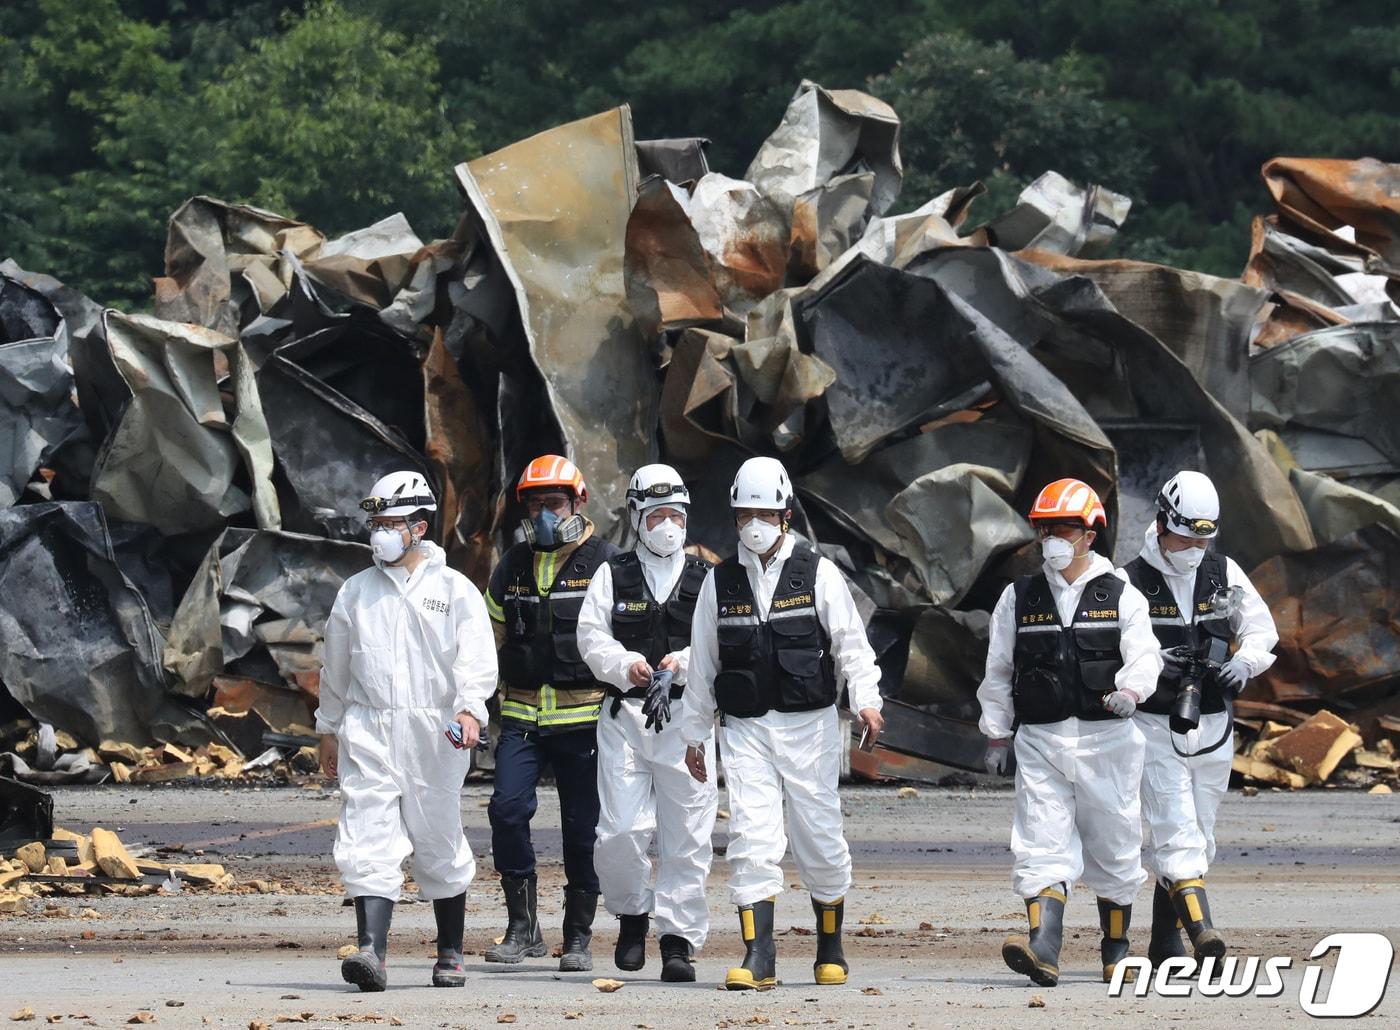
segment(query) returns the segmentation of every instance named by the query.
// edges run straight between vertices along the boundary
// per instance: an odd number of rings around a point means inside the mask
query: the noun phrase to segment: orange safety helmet
[[[527,465],[516,486],[516,499],[523,502],[525,490],[563,488],[571,490],[581,503],[586,503],[588,498],[587,489],[581,473],[575,464],[567,458],[559,455],[547,454],[536,458]]]
[[[1055,481],[1044,487],[1036,499],[1029,516],[1031,521],[1079,522],[1090,529],[1097,524],[1106,528],[1106,514],[1102,503],[1096,492],[1084,482],[1073,478],[1064,478]]]

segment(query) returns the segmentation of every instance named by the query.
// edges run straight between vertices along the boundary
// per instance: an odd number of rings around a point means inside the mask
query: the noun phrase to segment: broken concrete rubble
[[[1239,280],[1131,261],[1093,259],[1129,215],[1130,199],[1047,171],[1008,210],[968,223],[983,185],[950,183],[938,197],[901,197],[898,113],[866,94],[803,82],[741,180],[709,170],[702,138],[635,142],[627,106],[563,125],[456,167],[464,216],[450,239],[425,242],[400,214],[332,240],[313,226],[259,209],[196,196],[173,215],[153,316],[107,312],[45,276],[0,264],[0,586],[0,627],[11,646],[0,658],[4,693],[36,720],[72,734],[73,747],[10,749],[9,768],[54,782],[248,775],[268,732],[305,733],[316,699],[320,627],[340,582],[368,563],[358,502],[365,483],[393,467],[422,470],[440,497],[435,534],[453,565],[482,583],[516,523],[511,485],[525,461],[544,450],[566,452],[583,467],[599,532],[623,541],[622,490],[631,469],[652,459],[675,463],[692,485],[691,542],[723,557],[735,547],[724,494],[736,466],[753,453],[782,457],[798,488],[794,530],[841,566],[872,629],[888,697],[920,706],[922,734],[958,761],[985,647],[987,612],[1007,580],[1035,564],[1023,511],[1042,481],[1074,474],[1101,490],[1111,519],[1100,547],[1121,562],[1135,554],[1159,484],[1180,466],[1210,473],[1223,495],[1221,547],[1250,571],[1281,625],[1280,662],[1240,702],[1240,773],[1280,785],[1390,774],[1379,747],[1400,715],[1400,634],[1392,614],[1400,514],[1399,347],[1400,244],[1389,164],[1278,158],[1262,170],[1275,211],[1260,218]],[[1356,724],[1366,748],[1345,748],[1333,767],[1287,742],[1322,708]],[[255,775],[297,775],[308,759],[288,746]],[[42,621],[25,602],[39,591],[59,600]]]

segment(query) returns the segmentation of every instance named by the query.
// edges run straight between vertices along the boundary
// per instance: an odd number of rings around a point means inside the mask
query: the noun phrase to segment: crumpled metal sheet
[[[37,840],[41,841],[51,839],[53,832],[53,800],[50,794],[12,779],[0,777],[0,851],[9,852]]]
[[[1028,544],[1035,537],[1024,518],[1008,501],[1018,483],[985,466],[957,464],[922,475],[888,504],[886,517],[902,540],[901,550],[913,564],[929,598],[939,605],[958,605],[994,557]]]
[[[1289,478],[1306,510],[1319,546],[1332,543],[1366,526],[1380,525],[1400,538],[1400,509],[1381,498],[1326,476],[1295,467],[1289,470]]]
[[[459,184],[512,282],[531,355],[540,375],[569,452],[590,484],[590,515],[606,535],[623,516],[625,481],[616,471],[645,465],[655,454],[653,434],[660,399],[654,373],[627,302],[624,278],[625,232],[639,178],[629,107],[624,106],[552,129],[456,168]]]
[[[1314,544],[1307,520],[1290,486],[1258,441],[1211,396],[1167,346],[1141,326],[1120,314],[1094,283],[1082,275],[1060,276],[996,250],[967,247],[936,251],[911,264],[910,271],[943,282],[955,307],[969,309],[1010,337],[999,353],[1006,360],[1035,364],[1017,377],[999,379],[1002,389],[1016,385],[1015,404],[1023,414],[1034,411],[1041,426],[1027,479],[1037,484],[1068,474],[1078,475],[1101,491],[1113,526],[1117,516],[1113,448],[1099,423],[1130,419],[1195,423],[1199,428],[1205,471],[1215,482],[1231,518],[1222,527],[1221,546],[1248,564],[1284,551],[1308,549]],[[1032,497],[1024,493],[1018,500],[1028,506]],[[1045,377],[1041,385],[1031,385],[1032,377]]]
[[[690,201],[689,216],[698,239],[709,259],[712,272],[723,306],[740,316],[783,285],[788,261],[789,229],[778,208],[751,183],[712,172],[703,177],[696,185]]]
[[[1251,571],[1250,578],[1268,604],[1279,633],[1276,664],[1257,681],[1276,703],[1287,704],[1343,697],[1396,679],[1400,658],[1400,537],[1381,525],[1371,525],[1309,552],[1278,555]]]
[[[1129,198],[1099,185],[1081,188],[1053,170],[1043,174],[1022,191],[1014,208],[994,219],[979,230],[981,237],[977,242],[987,242],[1007,251],[1033,249],[1071,256],[1099,251],[1108,245],[1126,219],[1132,203]]]
[[[422,373],[408,343],[373,320],[348,323],[278,347],[256,375],[281,482],[285,482],[282,526],[293,531],[317,533],[336,539],[360,539],[364,533],[364,515],[358,507],[367,486],[379,476],[398,469],[421,471],[430,482],[436,482],[420,449],[424,440]],[[396,420],[393,426],[346,394],[343,389],[376,406],[385,417]],[[404,436],[407,432],[416,435],[417,446]]]
[[[656,175],[642,182],[626,228],[625,279],[628,303],[643,337],[650,339],[665,331],[716,322],[724,313],[709,259],[689,218],[690,196],[685,190]]]
[[[1128,260],[1089,261],[1028,251],[1020,257],[1066,275],[1083,275],[1097,285],[1119,313],[1151,333],[1187,365],[1203,387],[1236,419],[1244,421],[1250,408],[1248,359],[1250,338],[1257,318],[1268,301],[1268,292],[1239,282],[1188,270]]]
[[[657,174],[675,184],[683,186],[697,181],[710,171],[705,150],[711,141],[703,136],[636,141],[639,175],[643,179]]]
[[[850,89],[828,90],[809,80],[802,80],[777,128],[763,143],[744,177],[776,205],[785,223],[790,220],[795,199],[842,175],[871,172],[875,177],[870,200],[870,212],[882,215],[896,200],[904,175],[898,147],[900,121],[892,107],[868,94]]]
[[[1251,425],[1281,432],[1288,428],[1318,430],[1357,438],[1371,445],[1392,463],[1400,463],[1400,322],[1355,323],[1308,333],[1256,354],[1249,364],[1254,395]]]
[[[203,698],[217,677],[231,668],[236,675],[240,659],[265,668],[270,664],[292,686],[318,682],[321,659],[322,634],[339,588],[347,578],[370,565],[369,549],[365,545],[285,532],[228,529],[215,540],[179,605],[161,658],[176,682],[175,691],[193,698]]]
[[[107,738],[141,745],[160,740],[178,740],[193,743],[219,739],[199,714],[187,710],[168,695],[160,659],[162,642],[143,598],[116,564],[101,505],[85,502],[51,502],[0,509],[0,639],[0,681],[35,718],[64,729],[90,747]]]
[[[212,529],[250,508],[258,526],[273,529],[281,523],[277,497],[271,481],[273,458],[268,429],[250,362],[238,341],[198,326],[165,322],[151,317],[108,311],[103,322],[112,361],[128,388],[131,399],[99,453],[91,493],[111,517],[150,524],[169,534]],[[219,386],[226,369],[233,408],[226,413]]]
[[[84,420],[72,397],[74,389],[72,372],[66,361],[67,333],[62,318],[45,297],[0,269],[0,508],[14,504],[41,465],[68,442],[87,435]]]
[[[193,323],[234,338],[256,313],[270,314],[291,290],[292,271],[284,256],[300,257],[315,251],[325,238],[309,225],[254,207],[230,204],[204,195],[191,198],[171,216],[165,254],[165,276],[156,279],[156,316],[167,321]]]
[[[794,201],[791,221],[789,275],[808,279],[827,267],[861,238],[868,222],[868,210],[875,183],[874,172],[859,172],[836,177],[801,194]]]
[[[1400,277],[1400,166],[1365,157],[1357,160],[1279,157],[1266,162],[1260,172],[1266,187],[1274,198],[1281,219],[1304,232],[1312,234],[1329,249],[1362,255],[1369,270]],[[1355,231],[1354,241],[1338,232],[1348,225]]]
[[[314,280],[353,301],[378,309],[387,308],[400,291],[409,285],[415,269],[415,258],[425,247],[402,213],[396,213],[370,226],[346,234],[338,239],[326,242],[302,255],[303,267]]]

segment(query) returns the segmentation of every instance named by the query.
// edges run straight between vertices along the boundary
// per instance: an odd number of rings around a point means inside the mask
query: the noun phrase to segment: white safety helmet
[[[1193,539],[1209,539],[1218,535],[1219,501],[1216,490],[1208,477],[1198,472],[1186,470],[1177,473],[1162,488],[1157,499],[1158,509],[1168,531]]]
[[[793,501],[793,493],[788,475],[782,463],[772,457],[756,457],[745,461],[738,470],[731,489],[731,507],[781,511],[791,508]]]
[[[638,469],[631,478],[626,492],[627,506],[633,528],[637,529],[642,514],[655,507],[674,506],[683,509],[691,502],[689,492],[680,475],[672,466],[657,463],[644,466]]]
[[[437,508],[432,492],[424,476],[420,473],[412,471],[398,471],[387,474],[375,482],[368,497],[361,502],[360,507],[372,516],[407,516],[421,510],[435,512]]]

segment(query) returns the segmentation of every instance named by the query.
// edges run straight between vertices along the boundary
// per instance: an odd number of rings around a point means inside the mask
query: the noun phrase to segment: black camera
[[[1182,734],[1196,729],[1200,722],[1202,692],[1201,685],[1206,678],[1217,673],[1229,656],[1229,644],[1218,638],[1207,638],[1207,642],[1199,649],[1183,647],[1174,651],[1182,658],[1183,667],[1177,696],[1169,716],[1169,725],[1172,732]],[[1218,616],[1232,617],[1243,601],[1243,589],[1238,586],[1216,589],[1209,602],[1212,613]]]

